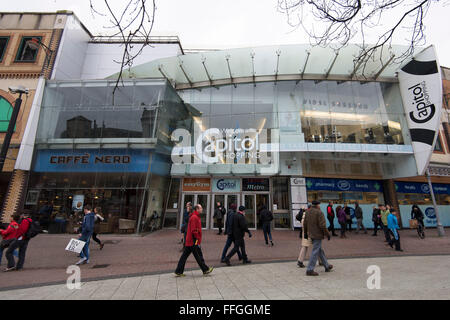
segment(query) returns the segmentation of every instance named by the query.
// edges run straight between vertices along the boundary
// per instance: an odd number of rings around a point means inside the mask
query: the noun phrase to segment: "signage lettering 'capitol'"
[[[408,114],[411,120],[417,123],[425,123],[431,119],[432,119],[435,113],[435,106],[429,100],[429,96],[426,85],[425,81],[417,84],[407,89],[411,90],[414,96],[412,104],[415,105],[417,112],[417,117],[414,110]]]
[[[232,181],[224,181],[224,179],[219,179],[221,180],[218,180],[216,185],[219,190],[231,189],[235,189],[236,187],[236,182]]]

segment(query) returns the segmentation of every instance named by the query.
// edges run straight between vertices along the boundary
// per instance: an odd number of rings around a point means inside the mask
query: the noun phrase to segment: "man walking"
[[[390,212],[387,208],[386,206],[380,206],[380,211],[382,226],[385,236],[385,242],[390,243],[391,240],[388,227],[388,223],[387,218]]]
[[[80,254],[81,259],[75,264],[78,265],[85,264],[89,263],[89,249],[90,239],[94,231],[95,215],[92,211],[92,207],[88,204],[84,208],[84,214],[85,214],[81,228],[81,232],[80,236],[78,240],[84,241],[85,244]]]
[[[334,223],[335,213],[333,207],[333,203],[334,202],[330,201],[328,206],[327,207],[327,218],[329,222],[328,232],[329,231],[331,231],[333,236],[337,236],[337,234],[335,232]]]
[[[355,202],[355,216],[357,220],[357,227],[356,234],[358,234],[361,227],[364,231],[365,234],[367,234],[367,231],[363,224],[363,212],[358,202]]]
[[[211,273],[213,271],[213,267],[208,267],[205,262],[202,253],[201,247],[200,247],[202,239],[202,229],[200,215],[203,211],[202,205],[198,204],[194,207],[194,211],[189,215],[189,221],[187,226],[186,239],[185,246],[182,254],[179,260],[177,267],[175,271],[175,276],[180,277],[184,276],[184,270],[187,259],[192,252],[196,260],[204,275]]]
[[[303,228],[306,233],[312,239],[313,247],[307,268],[306,275],[309,276],[319,276],[314,270],[318,258],[319,256],[325,268],[325,272],[330,272],[334,265],[329,264],[327,260],[324,252],[322,248],[322,241],[326,236],[329,241],[330,239],[330,235],[327,229],[325,219],[323,214],[320,209],[320,202],[313,200],[311,209],[308,212],[305,217]]]
[[[389,244],[392,248],[394,243],[395,245],[395,250],[398,251],[404,251],[401,249],[400,242],[400,235],[398,231],[400,228],[398,224],[398,220],[395,214],[396,210],[392,208],[387,218],[388,228],[391,234],[392,238],[391,240],[390,238]]]
[[[214,212],[213,218],[215,218],[217,223],[218,228],[219,230],[218,235],[221,235],[222,233],[222,220],[226,213],[226,209],[222,206],[220,202],[217,202],[217,204],[216,208]]]
[[[237,206],[234,203],[230,205],[230,209],[228,210],[225,227],[225,231],[224,232],[226,236],[227,234],[227,240],[222,252],[221,261],[223,263],[225,263],[225,260],[227,252],[232,243],[234,243],[234,239],[232,231],[233,229],[233,220],[235,213],[236,215],[236,210]],[[239,260],[240,261],[242,260],[242,256],[239,250],[237,252]]]
[[[27,233],[30,227],[32,221],[30,217],[31,213],[30,210],[24,210],[22,214],[21,221],[16,233],[16,240],[13,241],[9,247],[5,255],[8,260],[8,269],[12,270],[16,270],[18,271],[22,269],[25,261],[25,257],[28,244],[30,239],[27,237]],[[19,259],[16,265],[14,260],[13,253],[17,248],[19,252]]]
[[[264,204],[260,213],[260,217],[262,225],[263,232],[265,240],[265,244],[268,245],[268,237],[269,239],[272,247],[274,245],[272,240],[271,229],[271,222],[273,219],[273,215],[271,211],[270,212]]]
[[[246,232],[248,233],[250,238],[252,237],[251,233],[248,228],[247,222],[245,218],[245,206],[240,206],[238,211],[235,215],[233,219],[233,229],[232,233],[234,238],[235,245],[231,252],[227,255],[225,259],[225,263],[229,266],[231,265],[230,260],[232,256],[240,250],[242,255],[243,260],[243,264],[247,264],[252,262],[248,258],[245,249],[245,244],[244,237]]]
[[[372,235],[373,236],[377,236],[377,230],[379,226],[381,230],[382,229],[381,220],[381,216],[380,209],[381,205],[379,205],[378,208],[375,206],[373,207],[372,220],[374,224],[374,231]]]

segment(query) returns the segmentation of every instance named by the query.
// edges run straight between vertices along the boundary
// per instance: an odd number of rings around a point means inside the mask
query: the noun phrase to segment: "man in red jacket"
[[[13,217],[13,219],[9,225],[6,230],[1,230],[1,234],[3,238],[2,244],[8,244],[7,249],[6,256],[8,259],[8,253],[10,249],[12,244],[16,241],[19,228],[19,226],[18,222],[20,218],[20,215],[16,214]],[[16,268],[10,268],[9,265],[9,261],[8,263],[8,267],[4,270],[5,272],[14,270]],[[11,251],[11,257],[12,255],[14,250]]]
[[[24,264],[25,260],[26,251],[28,246],[29,240],[26,236],[28,230],[29,230],[32,220],[30,217],[32,211],[25,209],[22,214],[22,219],[16,233],[16,240],[12,242],[7,251],[5,255],[8,261],[8,268],[4,271],[16,270],[18,271],[22,269]],[[19,250],[19,258],[16,266],[15,260],[13,256],[13,252],[17,249]]]
[[[187,259],[192,252],[198,264],[205,275],[210,273],[213,271],[213,267],[208,267],[205,262],[202,253],[201,249],[202,229],[200,215],[203,210],[202,205],[198,204],[194,207],[194,211],[189,215],[189,220],[186,233],[186,240],[184,249],[179,261],[176,269],[175,274],[178,277],[184,276],[184,269]]]

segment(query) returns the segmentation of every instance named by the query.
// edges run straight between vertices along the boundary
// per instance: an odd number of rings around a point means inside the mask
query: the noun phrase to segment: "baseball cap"
[[[239,206],[239,211],[245,211],[245,207],[243,206]]]

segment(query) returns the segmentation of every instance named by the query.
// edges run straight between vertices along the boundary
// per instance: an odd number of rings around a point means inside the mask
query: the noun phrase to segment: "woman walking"
[[[309,247],[313,245],[312,241],[304,231],[304,222],[307,212],[308,211],[303,211],[303,216],[301,222],[301,247],[297,263],[297,266],[301,268],[305,268],[305,266],[303,262],[305,258]],[[319,265],[322,265],[322,262],[319,256]]]
[[[346,230],[346,214],[344,209],[340,206],[339,205],[336,209],[338,220],[339,223],[341,227],[340,230],[341,234],[340,238],[346,238],[345,232]]]
[[[101,250],[103,249],[104,245],[101,241],[101,240],[97,238],[97,236],[100,232],[100,222],[103,222],[104,220],[101,213],[101,209],[100,207],[96,207],[94,210],[95,215],[94,226],[94,231],[92,237],[93,240],[99,244]]]

